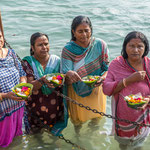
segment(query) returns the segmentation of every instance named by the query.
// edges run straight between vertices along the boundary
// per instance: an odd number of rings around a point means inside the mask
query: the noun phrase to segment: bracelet
[[[40,82],[43,86],[44,82],[41,78],[36,81]]]
[[[2,95],[0,92],[0,101],[2,101],[3,100]]]
[[[126,87],[127,87],[126,83],[126,79],[124,77],[123,79],[122,83],[123,81],[123,86]]]

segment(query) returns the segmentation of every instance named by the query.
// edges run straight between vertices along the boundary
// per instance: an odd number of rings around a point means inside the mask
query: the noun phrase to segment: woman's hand
[[[19,97],[13,92],[7,92],[9,93],[5,93],[5,96],[4,94],[3,98],[7,98],[12,99],[16,101],[23,101],[25,100],[21,97]]]
[[[144,110],[149,104],[150,100],[150,96],[148,96],[148,97],[144,99],[147,101],[142,107],[139,107],[136,109],[140,110]]]
[[[121,79],[117,86],[114,90],[112,94],[114,95],[115,94],[121,91],[122,89],[135,82],[141,81],[145,79],[146,73],[145,71],[140,71],[132,73],[129,77],[128,75],[128,77],[123,79],[122,81]]]
[[[72,72],[71,70],[67,72],[66,75],[67,80],[69,80],[68,83],[70,84],[80,81],[82,81],[81,77],[79,76],[77,72],[73,71]]]
[[[95,83],[94,87],[98,87],[99,86],[103,83],[104,79],[103,77],[99,77],[101,78]]]
[[[145,79],[146,71],[137,71],[139,72],[135,72],[128,77],[127,76],[126,81],[129,85],[130,81],[131,83],[134,82],[141,81]]]
[[[46,78],[46,75],[44,75],[41,79],[43,83],[44,83],[50,88],[55,88],[52,82],[51,84]]]

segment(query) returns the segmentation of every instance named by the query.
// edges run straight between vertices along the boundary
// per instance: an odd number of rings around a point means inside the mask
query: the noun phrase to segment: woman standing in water
[[[150,106],[147,105],[143,108],[134,109],[129,107],[123,97],[133,94],[141,93],[142,96],[146,96],[150,95],[150,60],[147,56],[149,51],[149,43],[145,35],[140,32],[134,31],[131,32],[125,37],[121,53],[121,56],[119,56],[111,62],[109,67],[107,76],[103,84],[103,90],[105,94],[112,97],[112,110],[113,116],[116,116],[117,118],[124,119],[141,124],[145,124],[150,125]],[[115,138],[119,143],[121,149],[127,149],[129,145],[135,148],[144,141],[150,132],[150,127],[138,126],[132,123],[128,123],[121,121],[117,120],[113,122],[113,127],[112,131],[114,132]]]
[[[27,123],[26,126],[26,130],[27,132],[29,128],[30,130],[31,131],[38,131],[42,128],[41,123],[42,122],[46,125],[50,126],[52,128],[51,132],[55,135],[60,135],[61,131],[67,126],[68,115],[66,106],[67,107],[65,99],[64,99],[56,94],[53,89],[49,89],[46,84],[49,84],[47,80],[45,75],[47,74],[60,72],[60,59],[59,57],[55,55],[49,54],[49,39],[47,35],[42,33],[37,32],[32,35],[30,41],[31,47],[30,52],[31,56],[28,56],[23,59],[24,61],[24,69],[27,75],[27,79],[29,83],[33,84],[34,88],[33,89],[33,93],[30,100],[27,103],[27,107],[29,126]],[[54,90],[58,91],[63,92],[63,88],[62,87],[58,87]]]
[[[6,147],[12,142],[14,137],[21,135],[22,135],[22,122],[24,110],[24,107],[25,103],[22,98],[16,96],[16,94],[12,92],[12,88],[17,84],[24,82],[25,84],[26,80],[25,73],[22,68],[21,64],[17,58],[15,53],[14,50],[10,49],[4,48],[4,40],[1,30],[0,33],[0,146],[2,147]]]
[[[105,112],[106,108],[106,96],[103,94],[100,80],[97,84],[97,87],[92,88],[87,86],[86,84],[82,82],[82,77],[84,77],[88,75],[97,75],[104,79],[108,68],[108,49],[106,43],[101,39],[94,38],[92,35],[92,26],[91,22],[89,18],[85,16],[78,16],[73,19],[73,21],[71,27],[71,33],[72,37],[70,42],[67,43],[63,49],[61,59],[61,71],[66,74],[66,75],[68,79],[67,85],[68,83],[68,96],[73,99],[80,103],[81,103],[85,106],[89,106],[94,109],[97,109],[98,111]],[[70,114],[70,116],[71,120],[75,127],[75,130],[78,134],[82,123],[92,119],[92,122],[97,122],[101,117],[100,115],[84,109],[71,102],[68,102],[68,107]]]

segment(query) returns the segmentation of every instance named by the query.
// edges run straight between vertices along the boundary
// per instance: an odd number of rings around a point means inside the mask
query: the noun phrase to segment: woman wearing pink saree
[[[145,35],[141,32],[133,31],[128,34],[125,38],[121,55],[112,61],[109,67],[107,76],[103,84],[103,93],[109,96],[112,96],[112,115],[122,119],[126,119],[130,121],[147,124],[150,125],[150,108],[147,104],[143,109],[133,109],[127,106],[127,104],[123,97],[133,94],[141,93],[143,97],[150,95],[150,60],[147,56],[149,49],[149,44],[147,39]],[[113,126],[112,130],[115,134],[115,138],[120,144],[119,146],[126,149],[129,145],[132,146],[137,146],[144,141],[147,136],[149,135],[150,129],[149,127],[142,127],[144,126],[139,127],[132,124],[119,121],[113,121]]]

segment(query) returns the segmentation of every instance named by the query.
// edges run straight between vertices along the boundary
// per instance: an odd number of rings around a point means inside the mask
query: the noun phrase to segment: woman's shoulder
[[[110,66],[118,64],[123,64],[125,61],[123,57],[122,56],[118,56],[110,62]]]
[[[100,44],[104,44],[107,45],[107,44],[103,39],[99,38],[95,38],[95,42]]]
[[[150,58],[146,56],[143,58],[147,61],[150,61]]]
[[[14,49],[5,49],[9,52],[7,53],[11,53],[16,54]]]
[[[64,47],[64,48],[69,49],[74,45],[74,42],[72,41],[67,42]]]
[[[126,64],[124,58],[121,56],[119,56],[117,57],[110,62],[109,66],[108,71],[115,72],[113,73],[117,72],[119,72],[117,71],[123,68],[126,68]]]
[[[149,65],[150,67],[150,58],[146,56],[145,55],[144,59],[146,63],[146,65]]]
[[[51,54],[50,57],[51,59],[60,60],[60,57],[54,54]]]

